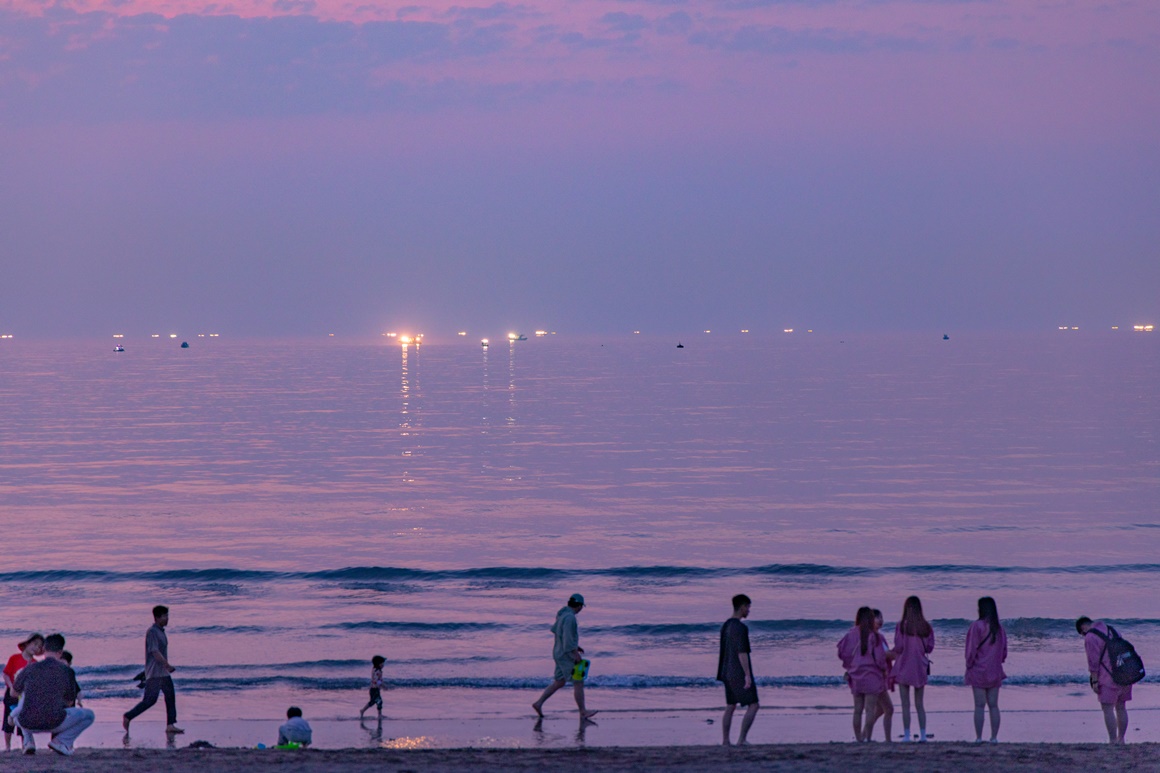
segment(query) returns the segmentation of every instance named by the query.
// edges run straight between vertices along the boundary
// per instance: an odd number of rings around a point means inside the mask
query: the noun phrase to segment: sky
[[[345,0],[80,0],[0,0],[0,332],[24,338],[212,331],[241,336],[372,335],[399,328],[436,334],[539,328],[582,333],[800,327],[839,331],[1049,330],[1063,324],[1097,329],[1160,321],[1160,23],[1154,0],[529,0],[525,2],[349,2]]]

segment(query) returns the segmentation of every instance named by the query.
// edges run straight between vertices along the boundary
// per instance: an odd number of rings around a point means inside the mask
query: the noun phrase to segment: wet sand
[[[416,773],[449,773],[453,771],[551,771],[562,773],[597,771],[613,773],[646,770],[735,772],[778,771],[837,772],[855,769],[889,769],[895,773],[940,770],[973,771],[1019,768],[1024,771],[1086,771],[1115,768],[1123,771],[1154,770],[1160,767],[1160,744],[1132,744],[1116,748],[1094,744],[930,744],[901,746],[838,744],[769,745],[727,749],[716,747],[668,747],[531,750],[527,749],[345,750],[269,751],[226,749],[200,750],[103,750],[81,749],[68,761],[42,749],[34,758],[13,753],[4,757],[6,770],[112,773],[119,771],[240,771],[244,773],[338,771],[349,773],[410,770]]]

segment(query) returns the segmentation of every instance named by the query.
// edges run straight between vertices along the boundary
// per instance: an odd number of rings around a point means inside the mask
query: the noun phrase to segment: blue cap
[[[585,603],[584,598],[580,593],[575,593],[570,596],[569,603],[573,604],[577,604],[583,606]]]

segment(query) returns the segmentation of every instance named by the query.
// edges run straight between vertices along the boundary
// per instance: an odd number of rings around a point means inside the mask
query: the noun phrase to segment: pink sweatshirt
[[[903,634],[900,622],[896,627],[894,638],[894,652],[897,656],[892,667],[891,675],[900,684],[916,687],[923,687],[927,684],[929,660],[927,656],[934,650],[935,640],[933,629],[927,637],[922,637]]]
[[[1132,685],[1123,686],[1118,684],[1113,680],[1111,672],[1111,659],[1105,650],[1106,643],[1098,636],[1089,632],[1084,638],[1089,672],[1097,674],[1097,692],[1100,704],[1114,704],[1132,699]],[[1094,621],[1092,628],[1098,630],[1105,635],[1108,635],[1107,625],[1102,621]]]
[[[966,671],[965,682],[968,686],[986,689],[999,687],[1006,676],[1002,666],[1007,656],[1007,636],[1001,625],[994,641],[990,641],[990,627],[986,620],[976,620],[968,629],[965,646]]]
[[[865,655],[861,650],[861,637],[859,627],[853,626],[838,643],[838,655],[847,673],[847,678],[852,694],[878,694],[886,691],[886,673],[885,640],[877,631],[870,634]]]

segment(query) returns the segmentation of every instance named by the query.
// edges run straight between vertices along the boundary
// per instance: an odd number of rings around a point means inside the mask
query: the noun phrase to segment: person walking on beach
[[[747,735],[759,709],[759,703],[755,679],[752,668],[751,651],[747,625],[742,621],[749,616],[752,602],[746,594],[739,594],[732,597],[733,615],[721,626],[717,680],[723,683],[725,688],[726,705],[722,719],[723,746],[731,745],[730,739],[732,718],[737,704],[746,707],[739,734],[738,745],[748,745]]]
[[[856,740],[860,742],[869,741],[880,711],[880,696],[886,689],[886,675],[889,664],[883,645],[883,638],[874,629],[874,614],[870,607],[860,607],[856,613],[855,624],[838,643],[838,655],[846,671],[846,679],[853,696],[853,724]],[[866,720],[863,725],[863,712]]]
[[[579,645],[578,625],[576,617],[585,605],[583,595],[574,592],[569,599],[566,605],[558,611],[555,622],[551,627],[554,637],[553,658],[555,662],[555,670],[552,682],[533,705],[537,715],[543,717],[542,707],[545,701],[572,679],[574,686],[574,697],[582,720],[586,720],[598,712],[586,710],[583,679],[573,679],[574,667],[583,660],[583,650]]]
[[[75,679],[71,671],[61,658],[65,643],[65,637],[57,632],[44,639],[44,659],[26,666],[17,676],[14,683],[14,692],[24,698],[17,722],[23,730],[24,754],[35,754],[34,732],[49,732],[53,736],[47,746],[56,753],[67,756],[72,755],[75,742],[82,732],[92,724],[95,718],[93,710],[68,706],[76,700]]]
[[[164,695],[167,718],[166,732],[170,735],[185,732],[176,725],[177,717],[175,691],[171,674],[177,669],[169,663],[167,654],[168,640],[164,629],[169,621],[169,609],[165,606],[159,605],[152,608],[154,623],[146,633],[145,650],[145,692],[141,701],[123,716],[123,727],[127,736],[131,721],[155,704],[160,693]]]
[[[383,703],[381,695],[381,690],[383,687],[382,669],[386,659],[382,655],[377,655],[372,658],[372,672],[370,681],[369,696],[369,702],[360,710],[360,720],[362,719],[366,711],[373,706],[377,707],[378,716],[381,720]]]
[[[878,697],[878,709],[882,722],[885,740],[888,744],[893,741],[892,734],[892,720],[894,712],[894,708],[890,694],[895,689],[895,682],[891,674],[891,669],[888,663],[886,670],[886,688]],[[893,658],[893,653],[884,635],[880,633],[884,625],[884,618],[882,612],[877,609],[872,609],[873,625],[872,629],[877,636],[885,653],[885,658]]]
[[[1006,676],[1002,666],[1007,656],[1007,636],[998,616],[996,603],[992,597],[983,597],[978,600],[978,618],[968,629],[965,646],[966,673],[964,682],[972,688],[974,700],[974,722],[976,733],[976,742],[981,742],[984,722],[984,710],[988,708],[990,717],[990,743],[997,743],[1001,717],[998,702],[999,689]]]
[[[1126,702],[1132,699],[1132,684],[1122,685],[1113,680],[1113,665],[1108,648],[1108,642],[1112,635],[1107,624],[1102,621],[1094,621],[1084,615],[1076,621],[1076,631],[1083,637],[1090,676],[1090,683],[1097,696],[1103,712],[1110,743],[1121,744],[1125,742],[1125,735],[1128,725]]]
[[[35,658],[43,653],[44,637],[41,633],[33,633],[17,645],[19,651],[9,658],[3,670],[3,676],[5,685],[3,723],[6,751],[11,750],[11,739],[14,730],[19,731],[12,722],[12,712],[19,700],[15,693],[14,684],[16,678],[20,671],[33,662]]]
[[[935,639],[932,626],[924,617],[920,599],[916,596],[910,596],[905,601],[901,619],[897,625],[894,636],[894,649],[895,659],[891,673],[899,686],[902,711],[903,741],[909,743],[912,739],[910,731],[910,690],[914,689],[914,701],[919,727],[919,742],[926,742],[926,714],[924,706],[924,693],[930,671],[929,655],[935,647]]]

